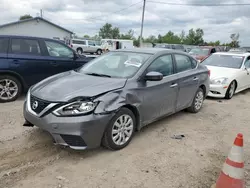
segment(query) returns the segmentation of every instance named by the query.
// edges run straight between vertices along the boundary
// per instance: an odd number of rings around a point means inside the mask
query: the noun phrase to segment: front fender
[[[128,90],[125,92],[121,90],[117,90],[119,91],[115,91],[107,93],[100,97],[94,100],[97,102],[99,102],[98,106],[96,108],[94,113],[98,114],[115,112],[119,110],[122,106],[130,105],[137,108],[139,107],[142,101],[140,99],[136,94],[131,91],[128,91]]]

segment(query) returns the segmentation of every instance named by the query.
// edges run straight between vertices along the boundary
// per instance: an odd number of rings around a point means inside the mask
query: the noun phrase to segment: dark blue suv
[[[96,57],[93,56],[91,57],[77,55],[74,50],[69,47],[63,43],[59,41],[50,39],[33,37],[15,36],[0,36],[0,102],[8,102],[16,100],[20,94],[28,89],[32,85],[46,78],[55,74],[74,69],[78,68],[92,59]]]

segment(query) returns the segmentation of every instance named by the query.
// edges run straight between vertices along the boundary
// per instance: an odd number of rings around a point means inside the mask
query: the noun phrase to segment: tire
[[[187,111],[192,112],[190,113],[195,113],[199,112],[203,105],[203,101],[205,100],[204,93],[203,89],[201,88],[199,88],[196,93],[191,106],[188,109],[187,107]]]
[[[9,102],[15,101],[21,94],[22,92],[22,86],[19,80],[16,78],[12,76],[8,75],[1,75],[0,78],[0,103]]]
[[[101,55],[102,54],[102,50],[100,49],[98,49],[96,53],[99,55]]]
[[[236,88],[236,81],[232,81],[229,86],[226,93],[225,98],[226,99],[231,99],[233,96],[235,92]]]
[[[104,133],[102,141],[102,145],[107,148],[111,150],[119,150],[124,148],[129,144],[132,139],[136,125],[136,121],[133,112],[126,108],[121,108],[115,115],[111,120],[108,125]],[[119,125],[120,123],[121,118],[126,121],[124,118],[128,118],[131,123],[127,127],[129,131],[124,131],[123,127],[121,127],[120,131],[119,128],[115,125]],[[127,139],[122,143],[118,144],[118,142],[121,137],[122,141],[121,139],[122,142],[124,138]],[[128,137],[123,137],[119,135],[121,135],[126,136],[125,132],[130,133],[128,134],[129,136]],[[123,124],[120,126],[124,126],[125,127],[127,126]],[[116,132],[112,134],[113,131],[115,131]],[[115,138],[117,135],[117,139]]]
[[[78,48],[77,51],[77,53],[81,55],[82,53],[83,55],[83,51],[82,48]]]

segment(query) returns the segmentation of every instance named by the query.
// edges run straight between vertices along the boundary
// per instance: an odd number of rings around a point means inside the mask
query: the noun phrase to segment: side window
[[[0,53],[7,53],[8,47],[8,38],[0,38]]]
[[[193,65],[191,64],[193,64],[191,60],[188,56],[177,54],[175,54],[176,66],[178,74],[180,72],[182,72],[188,70],[193,69]]]
[[[36,55],[40,55],[41,53],[41,52],[38,41],[37,40],[29,39],[12,39],[11,47],[11,51],[12,53],[23,54]]]
[[[88,41],[88,45],[93,46],[95,46],[95,43],[92,41]]]
[[[194,59],[191,59],[192,67],[193,68],[195,68],[196,67],[198,62]]]
[[[52,41],[45,41],[45,42],[49,55],[53,57],[62,57],[73,58],[74,56],[74,54],[72,50],[66,46],[60,43]]]
[[[167,76],[173,74],[173,63],[171,55],[164,55],[166,56],[162,56],[158,58],[147,68],[147,72],[156,71],[154,72],[159,72],[163,74],[163,76]]]
[[[245,68],[249,69],[250,67],[250,56],[248,56],[245,62]]]

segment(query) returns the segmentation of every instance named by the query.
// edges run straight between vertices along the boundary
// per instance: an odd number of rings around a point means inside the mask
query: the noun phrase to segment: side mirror
[[[159,73],[161,72],[157,72],[151,71],[153,72],[148,72],[145,77],[145,80],[150,81],[159,81],[163,79],[163,74]]]

